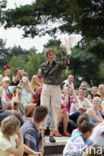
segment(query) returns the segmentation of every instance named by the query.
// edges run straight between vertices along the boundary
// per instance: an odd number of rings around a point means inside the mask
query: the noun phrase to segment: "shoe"
[[[57,131],[55,132],[54,132],[53,136],[59,137],[63,136]]]
[[[64,136],[70,137],[72,135],[66,131],[63,133],[63,137]]]
[[[53,143],[57,142],[56,141],[54,137],[53,136],[49,136],[49,141]]]

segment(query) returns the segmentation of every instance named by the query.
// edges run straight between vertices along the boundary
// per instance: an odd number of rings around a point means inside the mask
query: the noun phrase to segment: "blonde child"
[[[102,102],[101,98],[97,97],[94,97],[92,102],[92,106],[94,107],[88,109],[87,112],[87,113],[89,117],[90,123],[94,124],[95,126],[99,123],[103,121],[103,119],[101,113],[101,106],[100,108],[101,104],[101,100]]]
[[[12,109],[17,111],[17,113],[18,111],[21,116],[25,115],[25,110],[23,105],[22,92],[22,88],[18,86],[17,85],[14,89],[14,91],[12,101],[11,103]]]
[[[20,124],[19,120],[15,117],[14,116],[10,116],[6,118],[1,122],[0,140],[0,156],[23,156],[24,151],[25,152],[29,154],[33,154],[35,156],[42,156],[41,152],[36,152],[29,148],[28,146],[24,145],[23,141],[23,137],[21,131],[19,130]]]

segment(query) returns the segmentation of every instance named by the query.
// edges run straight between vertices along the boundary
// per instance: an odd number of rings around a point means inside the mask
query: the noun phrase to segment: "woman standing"
[[[65,53],[62,53],[62,62],[56,62],[55,60],[56,56],[54,50],[50,48],[47,48],[45,52],[47,60],[49,60],[46,63],[42,64],[41,68],[42,72],[42,75],[44,83],[41,95],[41,105],[44,105],[48,107],[50,115],[51,115],[50,132],[50,136],[49,138],[50,142],[56,142],[56,141],[53,136],[54,131],[58,130],[57,129],[57,122],[58,114],[60,109],[61,99],[61,91],[60,87],[61,77],[62,70],[65,69],[68,62],[66,58]],[[42,126],[42,132],[44,136],[44,130],[46,127],[46,120]]]

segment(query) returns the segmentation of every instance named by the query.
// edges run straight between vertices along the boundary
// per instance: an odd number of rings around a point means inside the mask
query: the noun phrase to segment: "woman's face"
[[[8,88],[9,84],[10,86],[10,81],[4,81],[2,85],[4,86],[2,87]]]
[[[9,76],[11,71],[12,70],[8,68],[8,70],[7,68],[4,72],[6,76]]]
[[[104,94],[104,86],[101,86],[99,89],[100,94]]]
[[[50,60],[51,62],[55,60],[56,57],[54,52],[52,51],[50,51],[50,54],[49,52],[47,57],[49,62]]]

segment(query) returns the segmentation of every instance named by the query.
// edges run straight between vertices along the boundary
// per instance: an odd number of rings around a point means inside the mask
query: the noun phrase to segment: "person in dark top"
[[[23,135],[24,140],[24,144],[26,145],[37,152],[43,152],[43,146],[44,148],[43,139],[41,134],[41,130],[40,132],[39,128],[41,124],[45,119],[48,113],[48,110],[46,106],[39,106],[35,108],[33,115],[32,121],[30,120],[24,123],[22,127],[21,126],[21,130]],[[26,153],[23,155],[26,156]]]
[[[16,71],[16,75],[12,77],[12,84],[13,86],[17,86],[19,84],[22,77],[22,75],[24,72],[25,71],[20,69],[22,68],[19,67],[17,68],[16,69],[15,73]]]
[[[54,50],[52,48],[48,48],[47,50],[46,48],[45,54],[48,61],[44,63],[41,65],[42,75],[44,83],[41,95],[41,105],[44,105],[48,107],[50,115],[51,115],[50,133],[49,141],[52,142],[56,142],[55,138],[53,136],[54,131],[58,130],[57,129],[57,122],[58,114],[60,109],[61,99],[61,88],[60,90],[61,76],[62,70],[65,69],[68,64],[68,60],[66,58],[66,54],[64,53],[62,53],[62,62],[56,62],[55,60],[56,56]],[[44,135],[44,130],[45,130],[47,126],[45,121],[43,125],[41,125],[42,135]]]

